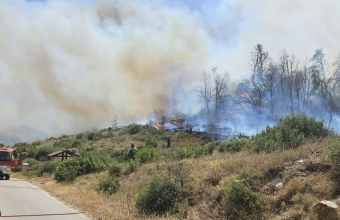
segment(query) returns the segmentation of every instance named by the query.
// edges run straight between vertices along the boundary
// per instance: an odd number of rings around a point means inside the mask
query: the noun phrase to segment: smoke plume
[[[109,125],[110,121],[117,115],[120,121],[127,123],[134,122],[149,111],[154,109],[163,108],[169,101],[170,96],[186,82],[194,81],[209,50],[209,38],[199,25],[197,16],[180,9],[172,9],[159,2],[132,0],[105,0],[93,2],[69,1],[28,2],[15,0],[13,1],[0,1],[0,96],[2,101],[0,107],[1,114],[0,119],[0,142],[28,141],[50,136],[87,130],[102,125]]]
[[[121,124],[139,121],[140,117],[155,109],[166,108],[175,96],[180,107],[192,112],[197,99],[190,93],[193,83],[198,82],[201,71],[208,71],[213,67],[218,67],[220,72],[228,71],[232,79],[237,79],[248,72],[249,53],[256,44],[261,43],[272,57],[276,58],[281,49],[285,49],[303,59],[322,47],[330,60],[337,55],[339,49],[336,44],[340,38],[340,32],[336,21],[340,19],[338,0],[319,0],[283,1],[263,0],[259,1],[243,0],[218,0],[214,1],[202,0],[69,0],[44,0],[40,1],[0,0],[0,137],[0,142],[8,144],[20,141],[30,141],[63,134],[83,131],[102,126],[109,126],[112,119],[117,116]],[[176,96],[180,90],[182,97]]]

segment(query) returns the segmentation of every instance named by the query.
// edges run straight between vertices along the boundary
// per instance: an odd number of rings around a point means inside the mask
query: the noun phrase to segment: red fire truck
[[[12,149],[8,149],[7,147],[2,147],[4,148],[0,148],[0,179],[3,179],[4,176],[8,181],[10,178],[11,170],[16,168],[22,165],[22,160],[21,153],[18,153]]]

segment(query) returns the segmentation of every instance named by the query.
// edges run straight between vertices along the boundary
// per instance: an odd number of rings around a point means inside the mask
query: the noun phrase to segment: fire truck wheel
[[[3,179],[3,175],[0,175],[0,179]]]
[[[5,177],[7,181],[8,180],[10,179],[10,175],[6,175]]]

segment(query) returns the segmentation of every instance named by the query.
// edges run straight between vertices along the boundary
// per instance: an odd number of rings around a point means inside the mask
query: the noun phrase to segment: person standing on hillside
[[[136,154],[138,150],[135,148],[134,143],[133,141],[131,144],[131,148],[129,149],[128,154],[129,161],[130,163],[131,159],[135,160],[135,154]]]
[[[171,147],[171,140],[170,136],[168,136],[167,141],[167,147]]]

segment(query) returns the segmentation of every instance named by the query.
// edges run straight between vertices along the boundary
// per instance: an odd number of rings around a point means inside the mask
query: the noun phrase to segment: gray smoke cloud
[[[1,142],[28,141],[51,136],[87,130],[104,124],[108,125],[117,114],[121,122],[129,123],[134,122],[148,111],[166,106],[170,97],[183,82],[195,80],[197,73],[202,70],[201,63],[206,59],[209,49],[209,38],[205,31],[199,27],[198,17],[180,9],[172,9],[160,2],[132,0],[103,0],[92,2],[69,1],[27,2],[15,0],[13,1],[0,1],[0,96],[2,101],[0,106]]]
[[[138,121],[140,117],[155,109],[166,108],[178,91],[182,94],[178,99],[178,106],[191,112],[197,102],[195,97],[190,93],[193,83],[197,82],[202,71],[207,71],[216,66],[222,71],[228,70],[231,78],[236,79],[248,71],[247,65],[250,52],[257,43],[263,44],[266,50],[274,57],[284,48],[303,59],[307,55],[312,55],[315,50],[322,47],[330,59],[338,53],[336,43],[340,36],[336,21],[340,19],[340,2],[336,0],[319,0],[283,1],[263,0],[259,1],[243,0],[200,1],[186,0],[179,1],[161,0],[106,0],[72,1],[60,0],[40,1],[0,0],[0,142],[9,143],[34,140],[69,133],[74,133],[108,125],[117,114],[121,123],[130,123]]]

